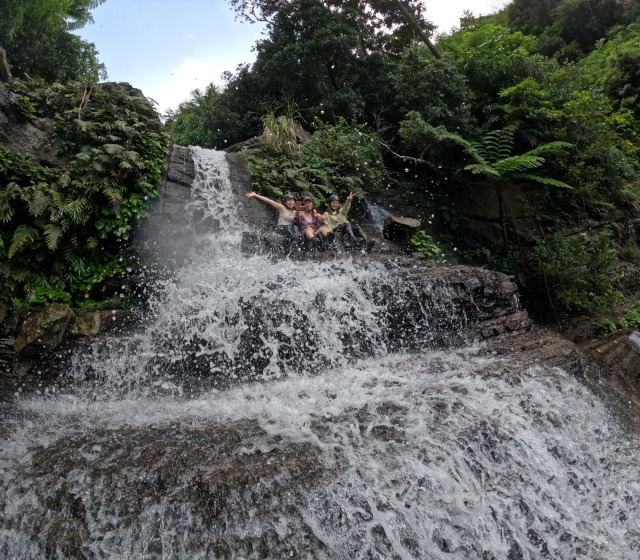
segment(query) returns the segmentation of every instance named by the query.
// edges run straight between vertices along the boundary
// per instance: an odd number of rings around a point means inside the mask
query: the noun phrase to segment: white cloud
[[[221,87],[222,83],[221,76],[224,71],[229,69],[227,61],[213,60],[200,60],[193,58],[185,58],[179,67],[173,70],[168,79],[149,85],[143,90],[144,94],[157,102],[159,112],[163,113],[170,109],[176,109],[180,103],[188,100],[191,96],[191,92],[197,88],[203,91],[211,82]]]

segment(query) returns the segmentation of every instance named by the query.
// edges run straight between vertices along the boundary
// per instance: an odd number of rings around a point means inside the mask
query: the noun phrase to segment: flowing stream
[[[640,557],[640,466],[637,436],[629,433],[597,395],[562,369],[527,364],[490,352],[480,343],[442,345],[439,330],[445,316],[450,329],[463,330],[467,319],[454,311],[445,285],[440,287],[433,307],[422,309],[423,319],[397,333],[388,319],[389,293],[411,293],[380,264],[347,258],[328,262],[275,260],[263,255],[244,257],[240,251],[241,223],[222,154],[193,148],[197,173],[188,214],[211,232],[198,237],[182,268],[159,282],[150,302],[146,328],[125,337],[103,338],[73,358],[64,382],[15,399],[2,420],[0,462],[0,558],[194,559],[198,558],[457,559],[636,559]]]

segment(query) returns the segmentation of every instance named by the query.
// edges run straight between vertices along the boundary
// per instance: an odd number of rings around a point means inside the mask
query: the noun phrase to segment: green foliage
[[[531,254],[534,260],[528,265],[528,271],[541,286],[547,291],[553,302],[556,309],[565,313],[581,311],[597,315],[602,314],[620,298],[620,294],[613,286],[607,274],[616,257],[616,252],[611,247],[611,236],[605,232],[592,239],[587,239],[581,235],[563,236],[558,233],[550,243],[541,242],[532,249]]]
[[[620,29],[607,40],[598,41],[595,50],[579,64],[586,70],[582,76],[583,81],[587,86],[597,88],[607,94],[617,105],[621,109],[628,109],[634,111],[636,118],[640,115],[638,102],[640,93],[640,23],[635,23],[627,27]]]
[[[222,104],[221,93],[214,84],[210,84],[204,91],[198,89],[192,90],[190,100],[180,104],[176,112],[169,112],[166,124],[166,128],[174,143],[184,146],[200,146],[206,148],[221,148],[228,142],[229,134],[229,120],[223,117],[225,113]]]
[[[309,192],[318,200],[322,200],[332,193],[339,193],[343,196],[353,191],[358,197],[375,191],[388,181],[381,155],[380,148],[375,135],[362,126],[348,123],[341,118],[336,126],[316,121],[317,132],[300,143],[300,152],[294,159],[285,155],[283,146],[280,153],[274,151],[273,144],[254,153],[249,160],[252,183],[259,192],[272,197],[280,197],[285,191]]]
[[[427,262],[431,262],[433,263],[438,261],[442,253],[441,249],[434,243],[432,237],[423,230],[419,230],[411,236],[409,240],[413,248],[424,255]]]
[[[22,96],[17,100],[17,104],[19,109],[23,116],[28,117],[37,111],[36,110],[28,96]]]
[[[640,327],[640,301],[636,301],[631,307],[626,307],[614,320],[609,318],[603,318],[600,323],[599,329],[602,334],[612,333],[620,329],[636,329]]]
[[[97,53],[94,45],[83,40],[72,32],[92,21],[90,11],[106,0],[4,0],[0,22],[0,46],[5,47],[14,76],[22,77],[26,75],[52,81],[82,80],[94,82],[101,78],[106,79],[105,67],[98,62]]]
[[[451,58],[440,60],[435,59],[426,47],[420,46],[405,50],[392,76],[398,109],[404,113],[415,111],[428,123],[433,126],[443,126],[450,130],[457,130],[460,134],[473,130],[477,124],[471,113],[473,94],[459,65]]]
[[[263,116],[263,130],[262,139],[268,149],[277,154],[283,154],[287,157],[297,159],[301,156],[300,146],[300,142],[309,136],[304,130],[300,123],[295,120],[291,109],[284,115],[277,115],[272,111]]]
[[[375,192],[389,180],[384,165],[378,136],[365,125],[360,125],[353,121],[349,123],[344,119],[338,119],[337,124],[327,124],[316,118],[314,134],[301,145],[302,152],[307,160],[312,161],[318,160],[333,171],[329,178],[339,191],[348,192],[348,191]]]
[[[416,30],[406,14],[410,12],[423,30],[428,34],[435,28],[426,18],[426,6],[419,0],[404,0],[400,2],[393,0],[370,0],[366,2],[354,2],[350,0],[316,0],[304,2],[300,1],[293,2],[288,0],[230,0],[231,4],[241,17],[248,19],[275,22],[284,15],[304,22],[306,27],[313,27],[314,23],[319,26],[328,22],[317,17],[327,17],[327,14],[316,15],[316,20],[307,13],[310,7],[315,10],[323,9],[357,25],[361,29],[363,46],[369,50],[381,50],[397,53],[415,41]],[[331,35],[335,33],[334,29],[327,27],[326,34]]]
[[[540,51],[549,56],[555,56],[560,59],[574,60],[591,51],[599,39],[603,38],[613,26],[630,24],[640,14],[637,2],[621,2],[617,0],[512,0],[506,9],[509,28],[541,36]]]
[[[58,146],[58,155],[68,162],[54,168],[43,167],[0,143],[0,183],[7,185],[0,192],[0,299],[23,298],[31,302],[76,300],[84,297],[86,283],[95,281],[95,275],[108,278],[107,269],[112,270],[114,261],[120,259],[136,223],[146,215],[160,179],[166,159],[167,139],[157,114],[140,92],[125,84],[103,84],[90,89],[75,83],[48,87],[32,83],[28,85],[15,81],[11,86],[24,96],[28,95],[36,116],[55,116],[51,144]],[[97,259],[107,268],[91,271]]]
[[[487,24],[470,31],[460,31],[442,39],[438,43],[445,57],[452,59],[465,77],[469,88],[473,93],[469,100],[471,113],[481,121],[487,118],[498,100],[498,93],[503,89],[513,86],[527,77],[542,79],[555,67],[555,63],[535,53],[538,41],[535,37],[517,32],[513,33],[504,27],[492,24]]]

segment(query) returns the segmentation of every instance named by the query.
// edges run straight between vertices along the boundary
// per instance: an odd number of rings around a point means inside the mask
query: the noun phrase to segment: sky
[[[92,12],[94,23],[86,26],[78,32],[81,37],[95,44],[101,62],[106,65],[109,81],[127,82],[155,101],[160,114],[177,107],[180,103],[189,99],[192,91],[197,88],[204,90],[210,83],[223,86],[222,75],[224,71],[234,72],[239,64],[252,63],[255,58],[252,48],[261,37],[262,27],[238,19],[226,0],[150,0],[107,0]],[[506,4],[509,0],[449,0],[445,1],[427,0],[427,19],[438,26],[437,32],[446,32],[458,25],[460,16],[466,9],[476,15],[492,14]]]

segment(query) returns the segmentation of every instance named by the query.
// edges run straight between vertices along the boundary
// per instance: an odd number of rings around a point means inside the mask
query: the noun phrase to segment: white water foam
[[[637,440],[621,431],[601,401],[570,375],[558,369],[515,365],[474,345],[449,351],[390,352],[383,334],[384,301],[379,301],[379,286],[387,281],[385,269],[372,265],[366,269],[349,260],[333,263],[275,262],[264,256],[244,258],[239,255],[240,224],[225,173],[218,170],[219,155],[195,150],[199,180],[189,212],[216,231],[200,239],[183,269],[162,283],[152,303],[148,329],[129,338],[95,345],[87,355],[77,357],[72,375],[79,387],[44,397],[21,399],[5,425],[0,454],[0,558],[69,557],[78,539],[85,555],[97,558],[212,558],[212,542],[229,558],[523,558],[637,558],[640,547],[640,491]],[[200,510],[198,496],[183,499],[200,480],[222,476],[227,468],[238,480],[219,508],[212,502]],[[243,381],[220,390],[190,390],[201,379],[218,375]],[[242,464],[258,464],[262,477],[248,485]],[[182,467],[180,456],[199,451],[200,460]],[[267,469],[271,460],[281,461],[280,472]],[[226,437],[239,438],[235,446],[225,447]],[[292,475],[298,460],[303,474]]]

